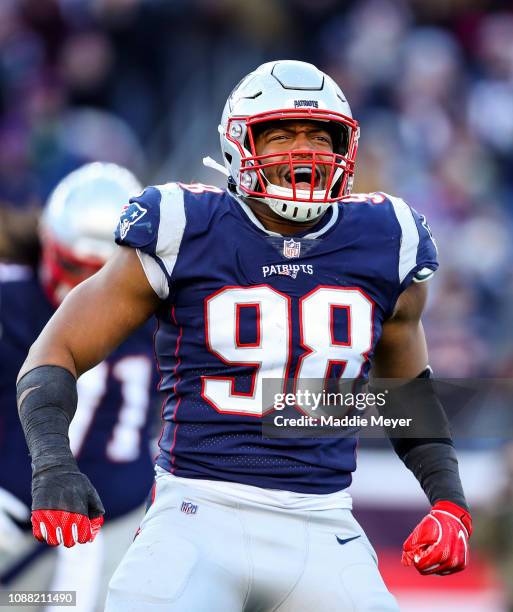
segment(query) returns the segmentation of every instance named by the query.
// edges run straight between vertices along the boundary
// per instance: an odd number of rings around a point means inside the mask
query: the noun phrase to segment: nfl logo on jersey
[[[197,513],[198,507],[197,505],[187,501],[183,501],[181,505],[181,511],[186,514],[191,515],[193,515]]]
[[[296,258],[300,256],[301,247],[301,243],[296,241],[292,238],[289,240],[284,240],[283,247],[283,253],[284,257],[289,258]]]

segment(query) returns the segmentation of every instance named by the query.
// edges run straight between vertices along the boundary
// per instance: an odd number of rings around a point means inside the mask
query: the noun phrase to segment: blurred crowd
[[[220,184],[218,176],[200,164],[204,155],[217,156],[217,125],[224,101],[233,85],[260,62],[281,57],[312,61],[334,77],[345,92],[362,129],[355,191],[385,191],[402,197],[427,216],[439,245],[441,262],[426,318],[432,365],[440,377],[508,376],[513,373],[513,277],[511,235],[513,216],[513,13],[507,2],[460,0],[448,3],[441,0],[364,0],[356,3],[333,0],[262,0],[253,3],[231,0],[1,0],[0,11],[0,257],[23,261],[34,257],[33,236],[38,210],[58,180],[72,169],[90,160],[114,161],[132,169],[144,183],[196,180]]]

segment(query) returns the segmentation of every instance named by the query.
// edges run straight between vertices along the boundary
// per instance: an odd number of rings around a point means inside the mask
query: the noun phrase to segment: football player
[[[219,128],[224,166],[206,160],[227,174],[227,189],[177,183],[151,187],[131,199],[119,222],[115,241],[123,246],[101,271],[71,292],[32,348],[18,378],[19,413],[33,461],[32,521],[36,539],[70,546],[90,540],[103,510],[93,486],[79,471],[64,437],[76,408],[76,378],[110,353],[116,345],[154,313],[159,321],[155,350],[167,395],[153,499],[136,538],[110,582],[107,611],[231,611],[398,610],[380,575],[375,553],[352,513],[348,488],[355,467],[356,438],[262,438],[262,416],[273,408],[263,403],[263,379],[293,380],[296,386],[308,379],[366,378],[372,363],[374,376],[411,379],[429,376],[426,344],[420,319],[426,299],[426,281],[437,268],[436,251],[425,219],[399,198],[380,193],[351,195],[359,131],[343,93],[331,78],[312,65],[295,61],[275,61],[261,66],[238,84],[227,101]],[[403,562],[423,573],[451,573],[465,568],[471,524],[450,436],[437,396],[428,388],[418,406],[399,401],[405,411],[425,410],[440,423],[441,437],[392,440],[397,452],[419,480],[433,508],[404,544]]]
[[[98,270],[117,248],[113,240],[113,232],[124,200],[141,188],[135,177],[126,169],[113,164],[93,163],[84,166],[67,176],[55,189],[43,211],[40,225],[41,233],[42,259],[38,275],[27,267],[3,264],[0,269],[0,362],[0,554],[0,583],[6,588],[78,590],[77,608],[83,612],[103,609],[108,580],[130,542],[140,519],[141,509],[154,477],[149,444],[151,404],[155,401],[157,374],[154,364],[152,330],[147,326],[142,327],[106,359],[85,374],[78,383],[78,408],[69,433],[70,447],[82,471],[94,481],[107,511],[108,525],[91,547],[79,547],[72,551],[62,548],[49,555],[36,546],[31,534],[28,541],[20,527],[30,519],[30,463],[22,430],[17,416],[15,386],[16,376],[29,348],[71,288]]]

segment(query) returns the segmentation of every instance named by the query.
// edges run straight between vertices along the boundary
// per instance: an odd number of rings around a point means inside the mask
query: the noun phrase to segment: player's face
[[[294,165],[296,189],[311,189],[311,152],[333,153],[333,141],[331,135],[319,122],[304,120],[290,120],[271,123],[258,134],[255,140],[256,155],[263,155],[277,153],[276,157],[266,159],[266,163],[284,161],[284,165],[273,165],[264,170],[267,178],[271,183],[291,189],[292,185],[291,172],[288,155],[289,151],[297,151],[292,154],[292,158],[297,160],[304,159],[310,162],[303,167]],[[328,165],[317,163],[315,169],[314,190],[325,188],[329,169]]]

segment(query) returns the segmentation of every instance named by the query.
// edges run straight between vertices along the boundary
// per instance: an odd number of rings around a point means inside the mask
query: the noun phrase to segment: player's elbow
[[[45,365],[53,365],[62,367],[68,369],[76,378],[77,370],[75,360],[71,351],[64,342],[49,342],[45,337],[45,332],[43,331],[30,348],[26,358],[18,374],[17,383],[29,371],[37,367]]]

